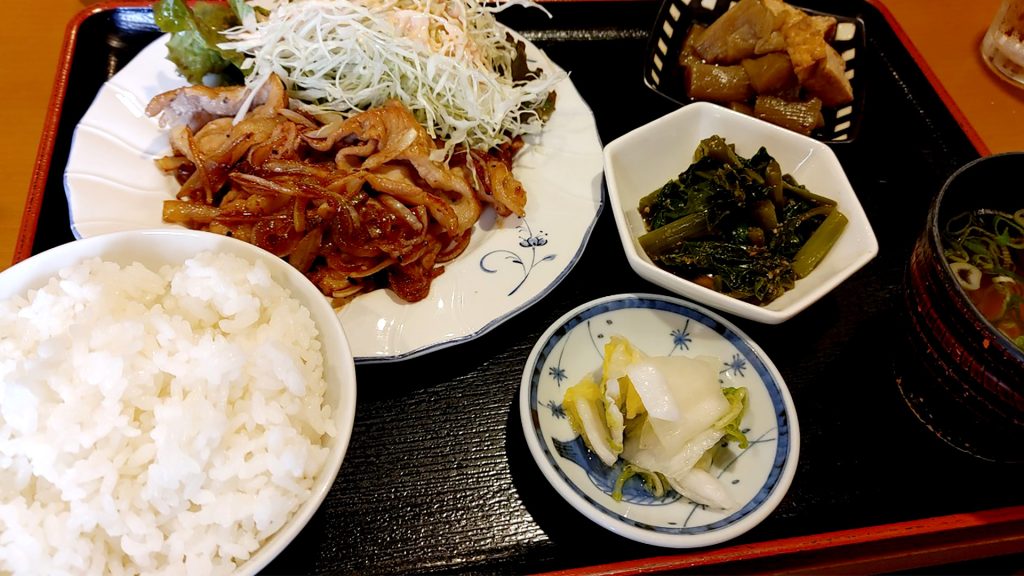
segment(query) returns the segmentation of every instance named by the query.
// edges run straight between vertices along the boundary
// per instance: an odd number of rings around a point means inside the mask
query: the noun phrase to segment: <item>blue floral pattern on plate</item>
[[[560,493],[590,519],[623,536],[646,543],[670,547],[706,546],[732,538],[754,527],[776,507],[790,485],[799,453],[799,433],[795,411],[782,377],[760,349],[733,325],[709,310],[678,299],[652,295],[619,295],[596,300],[568,313],[546,331],[533,350],[524,373],[520,398],[523,424],[528,444],[543,473]],[[708,357],[718,364],[721,385],[747,387],[750,401],[742,425],[751,444],[744,450],[731,443],[720,450],[711,469],[740,504],[735,510],[719,511],[695,504],[671,490],[661,497],[653,497],[636,477],[626,482],[621,502],[610,497],[623,463],[608,467],[593,455],[570,426],[562,402],[565,390],[602,364],[604,344],[614,335],[624,336],[648,355],[684,355]]]
[[[521,278],[508,293],[508,297],[514,295],[526,281],[536,266],[541,263],[551,261],[556,258],[556,253],[550,253],[542,256],[538,254],[538,249],[548,245],[547,233],[542,231],[537,234],[533,233],[526,219],[516,228],[519,233],[519,247],[527,249],[525,258],[517,251],[505,249],[489,251],[480,258],[480,268],[486,273],[497,273],[499,268],[492,268],[486,264],[488,260],[500,259],[518,266],[522,272]]]

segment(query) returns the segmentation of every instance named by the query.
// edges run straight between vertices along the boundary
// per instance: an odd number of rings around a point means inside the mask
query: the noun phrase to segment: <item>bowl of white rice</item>
[[[354,362],[344,333],[329,303],[309,281],[279,258],[242,241],[206,232],[156,230],[113,233],[72,242],[39,254],[0,273],[0,574],[256,573],[284,549],[309,521],[334,483],[351,437],[356,397]]]

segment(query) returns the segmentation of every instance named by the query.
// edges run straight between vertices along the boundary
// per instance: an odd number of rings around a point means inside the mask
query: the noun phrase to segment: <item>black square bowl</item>
[[[726,12],[734,2],[730,0],[663,0],[649,37],[644,65],[644,80],[647,86],[659,94],[681,105],[685,105],[695,101],[686,94],[684,82],[684,68],[679,63],[681,48],[690,26],[696,23],[708,25]],[[824,126],[810,133],[812,137],[827,143],[851,142],[856,138],[864,110],[865,89],[863,75],[857,75],[858,64],[864,60],[865,48],[864,22],[858,18],[818,11],[790,2],[791,5],[809,14],[832,16],[838,21],[835,39],[830,43],[844,59],[847,75],[853,88],[854,100],[849,104],[835,108],[823,107]]]

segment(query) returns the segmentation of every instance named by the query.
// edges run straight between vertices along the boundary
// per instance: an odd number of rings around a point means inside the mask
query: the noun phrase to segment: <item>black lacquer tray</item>
[[[840,540],[822,535],[855,534],[863,541],[889,537],[908,522],[929,533],[952,531],[1000,519],[1003,531],[1024,533],[1020,491],[1024,467],[980,460],[943,443],[915,418],[902,401],[896,381],[902,363],[911,362],[899,346],[904,268],[932,197],[955,168],[979,156],[979,150],[908,50],[882,9],[864,1],[808,1],[801,5],[863,20],[867,52],[857,67],[865,86],[864,118],[856,141],[833,145],[872,222],[880,244],[879,257],[808,310],[780,326],[766,326],[730,317],[766,351],[784,376],[796,405],[802,429],[801,461],[790,492],[771,517],[736,541],[698,552],[704,566],[744,555],[769,556],[799,550],[805,542],[824,549]],[[548,297],[476,340],[400,363],[358,366],[359,400],[351,445],[335,486],[312,521],[266,573],[521,573],[551,571],[633,560],[632,569],[655,569],[646,559],[683,553],[632,543],[593,524],[563,501],[542,476],[526,448],[518,413],[519,380],[529,351],[546,326],[573,307],[591,299],[620,292],[664,292],[630,272],[608,210],[604,211],[579,264]],[[646,87],[641,76],[648,34],[660,6],[654,1],[547,2],[552,19],[537,10],[509,9],[500,18],[543,49],[568,72],[595,114],[604,143],[673,109],[675,105]],[[158,35],[145,4],[100,4],[71,23],[53,98],[55,115],[45,131],[18,249],[18,259],[72,240],[62,178],[73,130],[101,84]]]

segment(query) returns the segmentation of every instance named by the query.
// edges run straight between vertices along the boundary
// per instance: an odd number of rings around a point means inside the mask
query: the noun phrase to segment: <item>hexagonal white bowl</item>
[[[605,177],[610,204],[626,256],[633,270],[648,281],[689,299],[737,316],[764,323],[777,324],[788,320],[834,289],[877,255],[878,243],[869,221],[837,157],[826,144],[715,104],[698,102],[683,107],[621,136],[604,147]],[[735,145],[738,154],[749,158],[762,146],[780,163],[783,173],[787,173],[816,194],[836,200],[848,223],[840,238],[816,268],[781,297],[763,306],[742,301],[684,279],[656,266],[640,246],[638,239],[646,230],[638,209],[640,199],[676,177],[690,165],[695,150],[700,141],[716,134]]]

